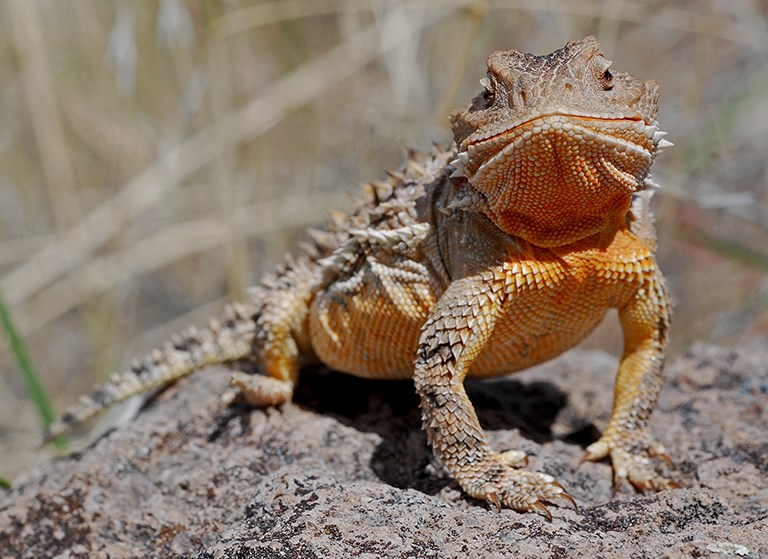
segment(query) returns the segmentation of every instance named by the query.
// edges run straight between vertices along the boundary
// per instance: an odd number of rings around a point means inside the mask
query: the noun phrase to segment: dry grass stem
[[[91,254],[110,240],[124,225],[137,217],[192,174],[208,164],[226,149],[241,142],[250,140],[272,128],[289,112],[306,103],[383,53],[397,46],[396,42],[379,37],[379,22],[369,25],[343,43],[287,74],[262,95],[241,109],[229,113],[214,124],[197,132],[181,143],[172,147],[151,166],[124,185],[116,195],[86,216],[60,238],[0,279],[0,291],[4,293],[10,308],[17,306],[54,280],[85,262]],[[441,13],[424,20],[423,25],[433,23],[446,15]],[[411,33],[418,33],[421,28],[412,28]]]
[[[349,205],[349,194],[342,191],[301,193],[282,197],[278,200],[233,208],[229,216],[234,224],[217,217],[208,217],[169,226],[154,234],[136,240],[132,244],[112,251],[106,255],[93,258],[62,279],[50,285],[24,304],[17,322],[17,328],[24,337],[31,334],[51,321],[122,282],[127,282],[134,278],[163,267],[188,256],[227,246],[230,240],[232,227],[242,232],[244,238],[261,236],[292,228],[303,228],[317,221],[315,208],[321,205],[333,207],[345,207]]]
[[[48,49],[45,42],[45,33],[42,27],[38,3],[25,0],[9,0],[4,7],[8,13],[17,49],[24,62],[25,71],[22,75],[22,83],[40,157],[45,176],[49,199],[57,230],[64,231],[75,223],[80,217],[80,207],[73,168],[67,148],[56,92],[56,87],[48,58]]]

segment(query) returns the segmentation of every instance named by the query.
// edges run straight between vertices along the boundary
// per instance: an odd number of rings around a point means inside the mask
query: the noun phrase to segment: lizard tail
[[[71,431],[76,427],[114,405],[131,397],[171,383],[204,366],[241,359],[251,354],[254,335],[254,318],[246,308],[234,303],[225,310],[223,321],[212,320],[208,327],[200,329],[192,327],[182,334],[173,336],[161,349],[157,349],[140,359],[135,360],[127,371],[113,374],[110,381],[96,388],[90,395],[81,397],[78,403],[71,407],[43,432],[44,444]]]

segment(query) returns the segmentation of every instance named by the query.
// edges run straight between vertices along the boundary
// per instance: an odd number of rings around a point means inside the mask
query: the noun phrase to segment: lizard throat
[[[540,246],[558,246],[574,242],[622,223],[629,208],[632,193],[643,189],[656,148],[663,135],[655,125],[632,119],[611,119],[558,114],[552,114],[539,117],[471,143],[471,137],[461,145],[463,149],[454,163],[474,188],[486,197],[490,218],[504,231]]]

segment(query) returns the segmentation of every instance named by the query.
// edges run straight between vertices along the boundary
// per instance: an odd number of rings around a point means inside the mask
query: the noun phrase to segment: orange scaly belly
[[[526,368],[554,357],[575,345],[593,330],[609,308],[620,307],[633,295],[645,273],[654,268],[650,249],[628,232],[619,232],[609,247],[601,249],[572,250],[557,256],[553,251],[536,251],[529,261],[518,256],[497,267],[497,273],[507,278],[507,296],[490,339],[470,367],[469,377],[498,376]],[[407,287],[409,296],[396,298],[372,273],[367,273],[359,291],[345,298],[320,292],[312,302],[309,318],[309,332],[313,349],[322,362],[333,368],[366,378],[406,379],[412,376],[421,328],[440,295],[433,286],[423,283]]]

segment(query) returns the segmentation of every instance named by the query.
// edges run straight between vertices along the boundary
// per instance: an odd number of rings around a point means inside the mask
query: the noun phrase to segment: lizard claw
[[[540,501],[536,501],[533,505],[533,509],[547,519],[547,521],[551,522],[553,521],[553,517],[551,513],[544,504]]]
[[[572,506],[574,510],[578,510],[578,506],[575,500],[565,490],[561,484],[557,482],[553,482],[553,485],[560,488],[563,492],[558,495],[554,498],[563,500],[567,502]]]
[[[648,452],[649,456],[658,458],[664,462],[671,467],[674,467],[675,465],[672,459],[666,452],[665,448],[661,444],[657,443],[653,443],[649,445]]]
[[[538,500],[531,504],[529,510],[537,513],[545,517],[549,522],[553,522],[553,516],[544,503]],[[493,493],[487,496],[488,502],[494,505],[499,513],[502,511],[502,505],[497,493]],[[570,496],[566,496],[568,500],[575,504]]]
[[[493,493],[489,494],[486,498],[489,502],[495,506],[497,510],[497,512],[501,512],[502,511],[502,507],[501,502],[497,493]]]

